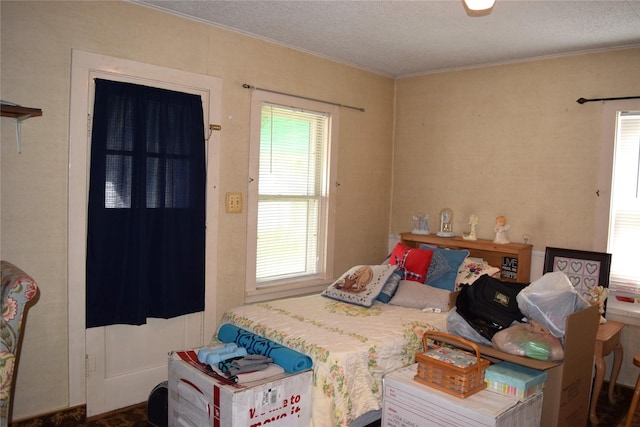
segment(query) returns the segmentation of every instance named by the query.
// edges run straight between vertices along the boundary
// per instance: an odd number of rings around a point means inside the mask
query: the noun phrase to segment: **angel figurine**
[[[600,320],[601,325],[602,324],[606,323],[606,319],[604,316],[604,304],[609,294],[609,289],[600,285],[596,286],[588,287],[588,290],[585,296],[588,301],[593,305],[599,305]]]
[[[470,215],[469,224],[471,227],[471,231],[468,233],[463,233],[463,239],[466,240],[477,240],[476,227],[478,224],[479,220],[477,215],[475,214]]]
[[[493,242],[499,244],[506,244],[510,243],[507,237],[506,233],[511,226],[507,224],[507,220],[505,216],[498,216],[496,219],[496,224],[494,230],[496,234],[495,238]]]
[[[419,215],[413,216],[413,220],[414,226],[412,230],[412,234],[421,234],[426,235],[431,234],[428,225],[428,215],[424,214],[417,214]]]

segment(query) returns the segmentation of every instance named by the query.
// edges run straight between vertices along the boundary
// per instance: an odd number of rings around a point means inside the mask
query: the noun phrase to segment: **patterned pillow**
[[[446,258],[438,251],[434,251],[429,267],[426,278],[424,283],[430,283],[438,279],[451,270]]]
[[[390,257],[389,264],[393,265],[397,265],[402,272],[402,279],[407,280],[411,280],[423,283],[427,275],[427,273],[434,251],[412,248],[401,243],[398,243],[395,247]]]
[[[381,291],[390,277],[396,270],[396,265],[359,265],[350,269],[324,291],[322,293],[323,296],[349,303],[363,306],[370,307]]]
[[[448,271],[440,277],[434,280],[425,283],[437,288],[444,289],[450,291],[456,291],[456,282],[458,271],[464,260],[469,254],[469,250],[458,250],[439,248],[431,248],[435,254],[436,252],[442,255],[446,260],[450,270]]]
[[[477,279],[484,274],[492,276],[500,272],[499,268],[489,265],[487,262],[480,258],[475,258],[469,257],[464,260],[458,271],[458,274],[456,280],[456,290],[459,290],[461,284],[472,284]]]
[[[402,270],[397,269],[389,278],[385,284],[382,290],[376,299],[384,303],[388,303],[397,291],[399,283],[401,279],[402,275]]]

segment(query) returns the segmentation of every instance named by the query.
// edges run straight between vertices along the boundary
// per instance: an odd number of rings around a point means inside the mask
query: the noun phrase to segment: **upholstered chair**
[[[23,332],[22,328],[27,310],[30,305],[34,304],[37,299],[38,289],[34,280],[18,267],[6,261],[1,261],[1,296],[2,322],[0,326],[0,427],[6,427],[10,421],[13,392],[15,381],[15,372],[17,367]]]

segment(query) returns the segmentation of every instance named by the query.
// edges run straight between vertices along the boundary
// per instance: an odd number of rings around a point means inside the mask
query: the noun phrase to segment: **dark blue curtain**
[[[168,318],[204,310],[205,216],[205,158],[203,112],[200,96],[133,84],[96,79],[91,148],[90,182],[88,212],[86,327],[104,326],[114,324],[143,325],[148,317]]]

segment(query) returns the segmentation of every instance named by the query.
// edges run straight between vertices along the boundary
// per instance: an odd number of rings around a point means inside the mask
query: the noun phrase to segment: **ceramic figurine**
[[[507,224],[507,220],[505,216],[498,216],[496,219],[495,231],[496,235],[493,242],[499,244],[505,244],[510,243],[507,237],[506,233],[511,226]]]
[[[604,312],[604,304],[609,294],[609,289],[601,285],[597,286],[589,287],[587,296],[586,296],[590,303],[599,306],[600,319],[600,323],[602,324],[606,323],[606,318],[603,316]]]
[[[413,217],[413,221],[414,225],[412,231],[413,234],[419,234],[426,235],[431,234],[428,225],[428,215],[424,214],[419,214]]]
[[[476,227],[479,221],[478,218],[479,217],[475,214],[470,215],[469,224],[471,227],[471,231],[468,233],[463,233],[463,239],[468,240],[477,240]]]

